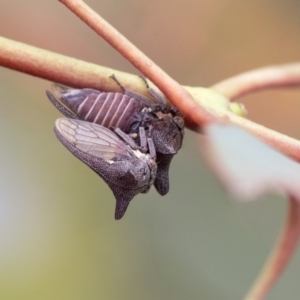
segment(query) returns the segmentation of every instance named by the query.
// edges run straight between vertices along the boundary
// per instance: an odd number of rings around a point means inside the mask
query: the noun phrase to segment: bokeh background
[[[153,189],[146,195],[136,196],[122,221],[113,220],[115,201],[110,190],[99,177],[69,153],[56,139],[53,133],[54,120],[62,115],[46,99],[45,90],[50,88],[50,82],[0,67],[0,139],[0,300],[87,299],[124,300],[241,299],[259,272],[272,247],[285,216],[286,202],[282,196],[270,195],[247,204],[234,201],[225,194],[200,157],[197,133],[187,131],[183,148],[173,161],[170,174],[171,190],[163,199]],[[120,0],[89,0],[88,3],[181,84],[199,86],[208,86],[235,74],[267,65],[287,63],[299,60],[300,46],[300,2],[296,0],[254,0],[250,1],[230,0],[189,0],[166,1]],[[133,73],[138,72],[98,36],[57,1],[35,0],[18,1],[0,0],[0,35],[12,39],[98,64]],[[293,137],[300,138],[300,92],[296,89],[261,92],[241,99],[249,110],[249,118]],[[299,299],[300,255],[299,251],[268,299]]]

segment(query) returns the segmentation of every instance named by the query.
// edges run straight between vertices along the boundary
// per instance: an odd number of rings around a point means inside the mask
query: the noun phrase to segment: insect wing
[[[56,121],[56,128],[63,137],[76,148],[81,151],[89,155],[91,155],[101,159],[109,163],[113,163],[113,161],[122,159],[130,159],[134,156],[134,152],[121,140],[111,131],[106,128],[99,125],[94,124],[87,122],[77,120],[73,120],[62,118]]]
[[[100,91],[88,88],[80,89],[76,89],[65,86],[57,83],[53,83],[52,88],[52,90],[54,94],[56,99],[61,102],[74,112],[76,112],[76,111],[81,104],[88,98],[86,97],[90,97],[93,99],[97,98],[100,93],[101,95]]]
[[[78,119],[83,119],[78,112],[78,108],[86,99],[88,96],[92,100],[96,98],[102,92],[92,89],[73,89],[69,87],[59,84],[53,82],[52,89],[53,93],[46,91],[47,96],[53,105],[64,115],[69,118]]]
[[[147,164],[136,156],[135,152],[130,148],[111,131],[104,127],[87,122],[62,118],[57,120],[55,126],[55,132],[59,140],[63,143],[66,148],[103,178],[113,192],[116,198],[116,207],[115,218],[118,219],[122,218],[132,198],[139,193],[149,189],[150,179],[150,171]]]
[[[86,89],[73,89],[57,84],[53,84],[53,91],[55,96],[46,94],[50,100],[62,113],[68,117],[65,112],[66,108],[73,114],[77,116],[76,118],[101,125],[107,128],[116,127],[127,133],[131,132],[133,128],[138,127],[141,122],[143,117],[140,113],[144,106],[138,99],[122,93],[112,92],[103,92],[92,89],[84,88]],[[58,103],[54,103],[53,98],[55,98]],[[65,109],[62,109],[58,106],[63,106]],[[152,103],[149,99],[148,103]]]
[[[46,91],[46,94],[51,103],[65,116],[68,118],[74,119],[78,119],[78,116],[63,105],[62,105],[60,101],[56,100],[58,99],[51,93],[52,92]]]

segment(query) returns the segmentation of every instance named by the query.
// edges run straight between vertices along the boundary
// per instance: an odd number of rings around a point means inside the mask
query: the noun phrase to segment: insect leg
[[[114,128],[113,131],[122,139],[134,150],[140,149],[139,148],[138,146],[133,139],[119,128]]]
[[[159,104],[164,106],[168,105],[168,104],[164,97],[163,97],[154,89],[150,87],[146,79],[147,78],[141,75],[139,77],[143,80],[150,95],[151,95],[157,100]]]
[[[139,127],[139,133],[140,143],[141,151],[145,153],[145,151],[146,153],[148,149],[147,146],[147,140],[146,133],[144,127]]]
[[[148,129],[148,133],[151,138],[153,126],[151,125],[149,125]]]
[[[156,151],[152,138],[148,138],[147,140],[149,152],[151,158],[155,160],[156,158]]]
[[[156,150],[154,145],[153,140],[150,136],[150,138],[147,138],[146,133],[144,127],[140,126],[142,127],[139,127],[139,131],[140,143],[141,151],[145,153],[148,151],[149,151],[150,157],[155,160],[156,158]],[[152,126],[151,126],[149,131],[149,135],[151,136],[151,132]]]
[[[79,119],[77,115],[73,113],[66,108],[58,101],[57,100],[49,91],[46,91],[47,96],[53,105],[64,115],[68,118],[73,119]]]
[[[148,134],[149,138],[147,138],[148,149],[149,151],[150,157],[156,160],[156,151],[152,137],[152,132],[153,126],[151,125],[149,125],[148,130]]]

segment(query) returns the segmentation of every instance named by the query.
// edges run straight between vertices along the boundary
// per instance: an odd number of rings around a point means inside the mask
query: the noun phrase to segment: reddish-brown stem
[[[107,68],[58,54],[4,38],[0,36],[0,65],[35,76],[79,88],[88,87],[108,91],[115,91],[119,89],[114,82],[108,77],[114,73],[125,86],[134,90],[139,93],[147,95],[147,91],[142,81],[136,76],[130,74]],[[191,122],[193,119],[196,125],[201,123],[201,113],[199,116],[197,108],[202,106],[222,121],[228,121],[240,126],[260,137],[270,144],[296,160],[300,161],[300,143],[296,140],[243,118],[237,116],[225,110],[224,107],[214,106],[216,96],[207,96],[207,89],[199,88],[185,87],[198,99],[198,103],[194,102],[195,108],[191,107],[189,101],[186,108],[190,110],[190,115],[194,115],[192,120],[186,116],[186,120]],[[181,105],[185,105],[184,100]]]
[[[299,203],[296,199],[290,198],[287,218],[283,229],[276,245],[270,257],[253,287],[250,291],[245,298],[245,300],[261,300],[265,298],[276,282],[286,267],[292,256],[296,248],[300,235],[300,207]]]
[[[278,66],[272,66],[251,71],[243,73],[220,82],[212,86],[213,89],[219,92],[231,100],[236,99],[244,95],[258,91],[263,89],[296,86],[300,86],[300,63],[295,63]]]
[[[182,111],[184,115],[193,121],[197,119],[197,123],[202,125],[214,119],[206,110],[196,104],[193,100],[192,96],[179,84],[160,68],[142,52],[99,15],[81,0],[58,0],[65,5],[82,20],[96,32],[101,36],[122,55],[129,61],[142,73],[152,81],[166,96],[172,103],[175,106]]]
[[[63,83],[70,86],[79,87],[89,87],[100,88],[105,90],[115,85],[113,81],[109,79],[109,76],[114,73],[122,73],[112,69],[106,68],[72,58],[28,45],[1,37],[0,38],[0,65],[12,69],[53,81]]]

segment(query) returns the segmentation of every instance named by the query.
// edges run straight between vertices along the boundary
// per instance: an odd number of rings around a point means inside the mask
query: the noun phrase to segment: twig
[[[135,76],[115,70],[79,60],[49,51],[18,42],[2,37],[0,37],[0,65],[5,67],[39,77],[71,86],[80,88],[89,87],[106,91],[106,90],[110,91],[117,88],[113,81],[108,77],[113,73],[128,84],[132,81],[138,81]],[[142,94],[144,90],[144,85],[140,84],[140,89],[136,87]]]
[[[105,20],[82,1],[80,0],[58,0],[65,5],[83,21],[101,36],[140,71],[154,83],[166,96],[172,103],[175,106],[182,111],[185,116],[196,123],[200,125],[204,124],[215,119],[206,110],[196,104],[191,96],[186,90],[159,67],[121,34]]]
[[[271,255],[264,268],[253,287],[245,298],[244,300],[260,300],[264,299],[276,282],[284,270],[291,258],[296,248],[299,239],[300,233],[300,204],[295,199],[291,198],[289,202],[289,208],[286,222],[282,232],[276,245]]]
[[[248,120],[238,117],[227,111],[225,106],[213,107],[210,100],[205,98],[206,93],[197,95],[197,103],[186,90],[193,92],[203,89],[189,87],[185,89],[171,78],[106,22],[80,0],[60,0],[78,15],[130,61],[144,74],[153,81],[168,98],[185,114],[187,119],[199,125],[212,120],[211,116],[207,111],[222,121],[230,121],[254,133],[296,160],[300,161],[300,145],[299,141],[263,127]],[[140,93],[146,93],[144,86],[135,76],[50,52],[0,37],[0,65],[36,76],[76,87],[90,87],[110,92],[118,87],[108,77],[114,73],[126,87],[130,87]],[[232,99],[239,97],[244,94],[271,87],[299,85],[300,79],[300,64],[294,64],[281,67],[267,68],[246,73],[224,81],[211,87],[215,90]],[[293,198],[290,202],[289,216],[285,227],[276,249],[258,282],[245,300],[259,300],[263,298],[278,278],[289,260],[296,246],[300,233],[300,207]]]
[[[118,87],[108,76],[115,74],[123,85],[141,94],[148,95],[147,91],[143,83],[137,76],[93,64],[48,51],[4,38],[0,36],[0,65],[9,68],[52,81],[80,88],[88,87],[106,91],[117,91]],[[185,87],[197,100],[196,107],[202,106],[208,111],[222,121],[229,121],[242,127],[265,140],[267,142],[293,158],[300,161],[300,142],[294,139],[276,132],[243,118],[237,116],[229,112],[226,108],[226,101],[219,105],[223,100],[217,101],[219,94],[208,89],[202,88]],[[201,113],[199,116],[196,109],[190,108],[195,121],[194,123],[186,115],[186,120],[189,121],[190,128],[197,130],[197,126],[201,121]],[[184,101],[181,105],[185,105]]]
[[[240,74],[220,82],[212,86],[211,88],[219,92],[231,100],[236,99],[244,95],[258,91],[270,88],[275,88],[296,86],[300,86],[300,63],[294,63],[278,66],[272,66],[255,70]]]

